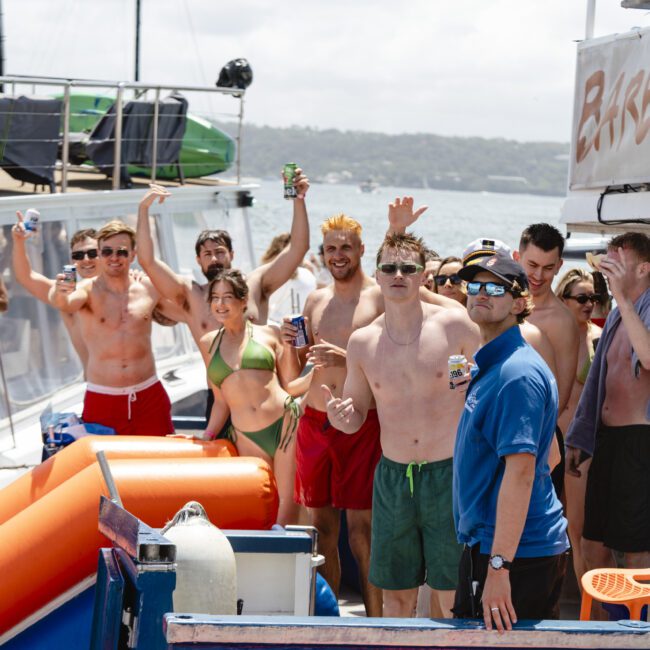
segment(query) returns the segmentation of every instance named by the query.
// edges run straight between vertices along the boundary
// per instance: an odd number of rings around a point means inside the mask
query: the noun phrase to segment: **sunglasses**
[[[377,270],[387,275],[395,275],[399,269],[402,275],[412,275],[423,270],[425,268],[421,265],[416,263],[385,263],[377,265]]]
[[[569,299],[576,300],[579,304],[583,305],[588,302],[592,302],[594,304],[598,304],[603,302],[603,296],[599,294],[579,294],[575,296],[571,295],[565,295],[564,298]]]
[[[71,259],[77,261],[82,261],[86,255],[89,260],[96,259],[98,256],[98,251],[95,247],[94,249],[90,249],[85,251],[75,251],[71,253]]]
[[[456,285],[461,284],[462,280],[458,274],[448,275],[442,274],[434,277],[435,283],[439,286],[443,286],[448,280],[451,284]]]
[[[125,247],[121,247],[117,249],[110,247],[103,247],[101,250],[102,257],[107,258],[111,257],[114,253],[116,256],[121,257],[127,258],[131,252]]]
[[[481,288],[484,288],[487,295],[492,297],[503,296],[510,289],[504,285],[493,282],[485,282],[474,281],[466,283],[467,295],[474,296],[479,295]]]

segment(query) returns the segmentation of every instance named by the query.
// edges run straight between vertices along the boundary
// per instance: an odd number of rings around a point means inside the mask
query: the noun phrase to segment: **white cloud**
[[[212,84],[226,60],[241,56],[250,59],[256,77],[247,98],[246,115],[250,122],[280,126],[296,124],[325,128],[358,129],[388,132],[419,132],[535,140],[569,140],[576,39],[584,37],[586,3],[581,0],[411,0],[397,4],[394,0],[316,0],[294,3],[242,0],[227,3],[210,0],[143,0],[141,79],[182,84]],[[11,73],[132,79],[135,0],[4,0],[6,71]],[[626,30],[633,25],[649,26],[649,13],[621,9],[619,0],[601,0],[597,7],[596,35]],[[202,96],[192,103],[195,112],[234,111],[234,103],[209,102]]]

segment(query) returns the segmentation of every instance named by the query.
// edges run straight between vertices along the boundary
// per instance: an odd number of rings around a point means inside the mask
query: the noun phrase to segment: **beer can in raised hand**
[[[298,348],[307,346],[309,342],[308,336],[306,331],[305,318],[300,314],[295,314],[290,316],[291,324],[295,326],[298,331],[296,336],[293,342],[293,346]]]
[[[297,164],[295,163],[286,163],[283,168],[284,188],[284,199],[293,199],[297,197],[297,191],[293,184],[295,179]]]
[[[36,210],[31,208],[26,210],[23,225],[26,231],[34,232],[35,234],[38,229],[38,225],[40,217],[40,213]]]
[[[76,267],[73,265],[64,265],[62,272],[64,276],[64,281],[71,284],[76,284]]]
[[[468,373],[469,369],[468,361],[464,355],[451,355],[448,360],[449,382],[449,386],[452,390],[456,388],[455,381]]]

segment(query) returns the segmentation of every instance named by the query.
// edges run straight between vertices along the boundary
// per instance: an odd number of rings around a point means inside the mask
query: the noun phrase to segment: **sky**
[[[320,129],[359,130],[386,133],[431,133],[447,136],[497,137],[525,141],[570,141],[576,41],[584,38],[587,0],[324,0],[305,0],[301,3],[258,0],[141,0],[142,10],[140,79],[149,82],[194,85],[213,85],[224,62],[245,56],[253,68],[254,80],[246,95],[245,121],[275,127],[303,126]],[[4,16],[5,74],[14,74],[133,80],[136,0],[0,0]],[[619,0],[596,1],[595,37],[628,30],[633,26],[650,27],[650,11],[622,9]],[[191,98],[190,111],[230,120],[238,106],[232,98],[214,100],[202,95]]]

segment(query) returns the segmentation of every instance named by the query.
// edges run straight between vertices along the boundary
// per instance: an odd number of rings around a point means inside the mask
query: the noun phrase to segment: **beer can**
[[[291,322],[298,330],[298,332],[293,342],[294,347],[304,347],[308,345],[309,341],[306,329],[305,321],[304,317],[300,314],[295,314],[290,316]]]
[[[286,163],[283,168],[284,188],[284,199],[293,199],[297,197],[297,191],[293,184],[296,175],[297,163]]]
[[[24,227],[26,231],[36,232],[38,229],[38,224],[40,217],[40,213],[36,210],[31,208],[26,210],[25,215],[25,219],[23,223]]]
[[[76,283],[76,267],[73,265],[64,265],[62,272],[64,276],[64,281],[72,284]]]
[[[454,381],[457,379],[466,375],[469,369],[468,361],[464,355],[451,355],[448,360],[449,382],[449,386],[452,390],[456,388]]]

